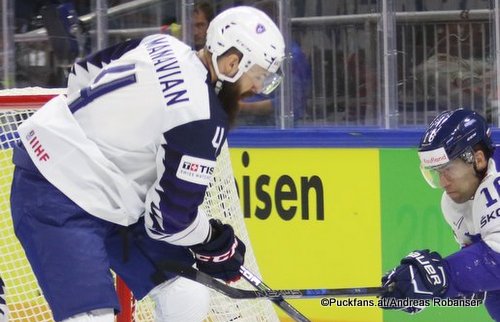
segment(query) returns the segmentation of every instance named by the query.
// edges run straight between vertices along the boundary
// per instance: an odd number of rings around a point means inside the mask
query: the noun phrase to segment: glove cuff
[[[203,261],[221,262],[226,260],[233,256],[237,247],[238,247],[239,241],[235,236],[233,228],[230,225],[222,224],[219,220],[211,219],[210,221],[211,227],[211,231],[208,242],[191,246],[190,249],[194,252],[197,259]]]

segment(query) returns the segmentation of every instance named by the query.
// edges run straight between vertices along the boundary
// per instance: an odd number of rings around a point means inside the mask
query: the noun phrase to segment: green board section
[[[381,191],[381,218],[382,240],[382,268],[384,272],[390,270],[399,263],[400,259],[413,250],[420,249],[428,249],[438,251],[442,256],[446,256],[458,250],[459,246],[454,239],[452,231],[443,218],[440,209],[441,190],[430,188],[420,174],[418,157],[415,149],[380,149]],[[460,322],[488,322],[492,321],[483,305],[477,308],[437,307],[430,307],[416,315],[410,315],[400,311],[384,311],[384,322],[441,322],[445,321]]]

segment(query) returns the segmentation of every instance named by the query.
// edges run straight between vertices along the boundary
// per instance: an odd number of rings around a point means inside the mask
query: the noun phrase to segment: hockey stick
[[[297,322],[310,322],[310,320],[301,313],[294,307],[284,299],[281,297],[274,299],[270,299],[272,301]],[[244,278],[258,289],[264,291],[272,291],[272,289],[268,286],[254,274],[242,265],[240,271],[240,272]]]
[[[247,290],[231,287],[192,267],[182,263],[170,261],[162,261],[159,265],[162,269],[169,272],[200,283],[231,298],[238,299],[253,299],[266,298],[271,300],[282,299],[303,299],[329,297],[345,297],[351,296],[355,297],[366,296],[376,296],[380,295],[385,291],[384,287],[343,288],[333,289],[295,289],[273,290]]]

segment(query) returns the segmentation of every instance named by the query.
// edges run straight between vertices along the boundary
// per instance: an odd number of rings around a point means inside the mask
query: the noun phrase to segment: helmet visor
[[[422,151],[418,152],[419,157],[421,162],[420,167],[423,176],[426,181],[432,188],[436,188],[440,187],[439,173],[438,169],[444,168],[450,161],[444,147],[439,148],[434,150],[426,151]]]
[[[283,76],[279,70],[275,73],[267,71],[267,70],[260,66],[255,64],[246,72],[248,76],[252,79],[256,93],[260,94],[269,95],[281,84]]]
[[[433,188],[442,188],[442,180],[451,181],[455,181],[460,180],[465,177],[470,170],[470,166],[461,158],[457,157],[445,165],[434,168],[430,168],[426,167],[421,164],[420,168],[423,176],[429,185]]]
[[[439,173],[434,169],[430,169],[421,164],[420,167],[421,172],[424,178],[429,185],[433,188],[439,188],[440,186]]]
[[[470,165],[474,163],[474,153],[471,147],[466,148],[459,156],[451,160],[449,158],[444,148],[440,148],[429,151],[422,151],[418,153],[421,160],[420,169],[424,178],[431,187],[436,188],[441,188],[444,180],[448,181],[446,182],[461,180],[465,178],[468,172],[470,172],[471,167]]]

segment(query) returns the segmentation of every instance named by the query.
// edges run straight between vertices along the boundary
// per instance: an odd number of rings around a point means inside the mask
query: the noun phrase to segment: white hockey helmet
[[[263,82],[261,93],[268,94],[272,92],[281,82],[282,76],[280,72],[280,67],[285,55],[285,45],[283,36],[274,22],[263,12],[255,8],[247,6],[238,6],[223,11],[212,20],[207,31],[207,36],[206,47],[212,54],[212,63],[218,79],[222,81],[235,82],[246,72],[256,65],[264,69],[267,73],[266,78]],[[238,71],[233,77],[221,74],[218,68],[217,59],[232,47],[240,51],[242,55]]]

